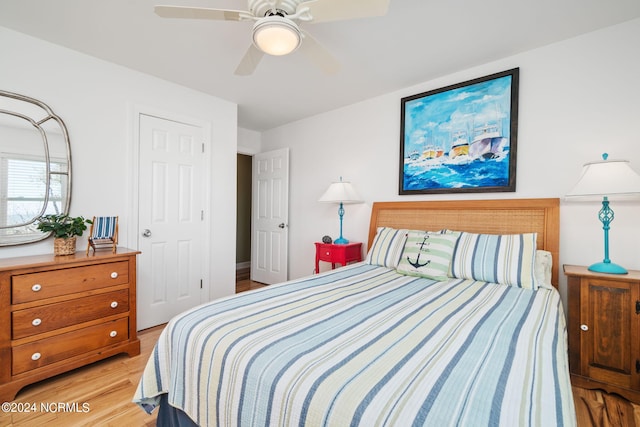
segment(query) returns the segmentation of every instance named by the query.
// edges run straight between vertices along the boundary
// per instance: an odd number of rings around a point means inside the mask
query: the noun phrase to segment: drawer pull
[[[113,338],[117,336],[117,331],[113,330],[115,331],[111,331],[110,333],[110,337],[112,337]]]
[[[330,254],[330,252],[328,251],[324,254],[327,256],[331,255]]]
[[[111,301],[110,307],[115,309],[116,308],[118,307],[118,303],[117,301],[113,301],[112,303]]]
[[[33,354],[32,353],[31,359],[34,361],[36,361],[40,359],[41,357],[41,353],[37,352]]]
[[[33,292],[37,292],[41,290],[42,289],[42,285],[40,284],[34,284],[31,288]]]
[[[118,277],[118,273],[116,272],[112,272],[110,276],[112,279],[116,279]]]
[[[33,320],[32,323],[33,326],[39,326],[42,322],[40,318],[37,318]]]
[[[589,329],[589,327],[587,325],[583,324],[580,327],[580,329],[583,331],[588,331]]]

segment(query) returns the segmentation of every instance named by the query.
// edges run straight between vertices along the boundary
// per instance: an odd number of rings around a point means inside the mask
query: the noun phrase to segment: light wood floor
[[[139,379],[163,326],[140,331],[141,355],[131,358],[125,355],[119,355],[23,388],[14,402],[34,404],[39,408],[41,403],[78,403],[81,409],[83,403],[88,403],[89,410],[85,413],[43,412],[39,410],[31,413],[8,413],[0,412],[0,426],[50,426],[54,427],[83,426],[155,426],[155,413],[149,416],[131,401]],[[574,398],[579,427],[615,427],[619,426],[640,427],[640,406],[632,404],[619,397],[601,392],[573,387]],[[247,280],[237,282],[237,292],[258,288],[265,285]]]
[[[49,426],[53,427],[82,426],[154,426],[156,416],[147,414],[131,401],[144,367],[163,326],[138,332],[141,343],[141,355],[130,358],[124,353],[25,387],[19,392],[14,402],[21,404],[37,405],[34,412],[13,413],[0,412],[0,426]],[[78,403],[81,409],[86,402],[90,408],[86,413],[80,412],[72,413],[42,411],[39,407],[43,404],[58,403],[68,404]]]

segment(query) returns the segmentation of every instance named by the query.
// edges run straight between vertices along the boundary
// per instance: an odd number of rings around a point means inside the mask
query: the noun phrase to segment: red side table
[[[337,262],[343,266],[350,262],[357,262],[362,261],[362,243],[337,244],[316,242],[315,271],[317,274],[319,271],[319,261],[331,262],[333,270],[334,269]]]

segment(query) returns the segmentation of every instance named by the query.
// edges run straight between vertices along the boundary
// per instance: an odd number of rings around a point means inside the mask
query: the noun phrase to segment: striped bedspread
[[[160,394],[168,393],[168,401],[200,425],[221,426],[533,426],[575,425],[576,421],[568,370],[565,321],[559,296],[555,290],[530,291],[502,285],[458,279],[442,282],[401,275],[390,269],[364,264],[353,264],[348,267],[238,295],[200,306],[173,319],[162,333],[140,381],[133,401],[149,411],[158,403]]]

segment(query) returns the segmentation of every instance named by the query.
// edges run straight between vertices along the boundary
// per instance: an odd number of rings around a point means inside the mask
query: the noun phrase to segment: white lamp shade
[[[322,196],[320,197],[319,202],[336,203],[350,204],[351,203],[361,203],[362,201],[360,197],[350,182],[339,181],[341,182],[333,182]]]
[[[262,51],[270,55],[279,56],[286,55],[297,49],[301,41],[301,34],[299,29],[293,21],[277,15],[262,18],[253,26],[253,40],[255,45]]]
[[[640,195],[640,176],[630,166],[628,161],[624,160],[603,160],[585,164],[580,178],[577,184],[566,196],[567,197],[611,196],[612,195]]]

